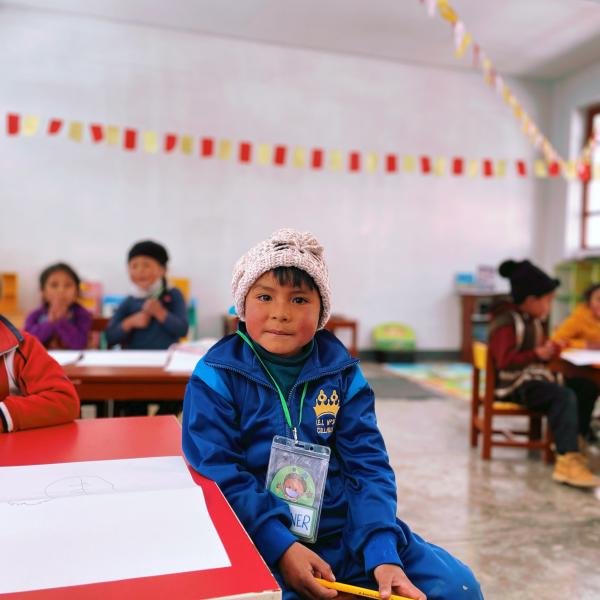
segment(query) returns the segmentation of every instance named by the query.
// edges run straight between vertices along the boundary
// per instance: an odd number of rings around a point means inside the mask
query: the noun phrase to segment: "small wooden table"
[[[325,325],[325,329],[336,335],[336,331],[340,329],[349,329],[351,337],[350,345],[348,347],[350,354],[354,357],[358,357],[357,338],[357,321],[341,315],[332,315]]]

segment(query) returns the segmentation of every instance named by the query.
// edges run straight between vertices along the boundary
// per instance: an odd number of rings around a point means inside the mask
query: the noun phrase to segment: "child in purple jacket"
[[[24,330],[37,337],[46,348],[53,349],[82,349],[87,346],[92,320],[92,315],[78,303],[80,279],[76,272],[68,265],[64,263],[59,263],[48,266],[40,275],[40,288],[42,296],[42,306],[27,315]]]

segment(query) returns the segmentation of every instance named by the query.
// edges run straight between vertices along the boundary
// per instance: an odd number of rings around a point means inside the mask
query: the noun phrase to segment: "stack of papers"
[[[561,358],[578,366],[591,365],[600,365],[600,350],[572,349],[561,352]]]
[[[57,361],[59,365],[63,366],[69,364],[73,364],[79,361],[82,355],[82,351],[78,350],[52,350],[47,353]]]
[[[82,358],[77,362],[77,366],[120,366],[143,367],[162,367],[166,364],[168,353],[166,350],[125,350],[117,351],[95,350],[86,350],[83,354]]]

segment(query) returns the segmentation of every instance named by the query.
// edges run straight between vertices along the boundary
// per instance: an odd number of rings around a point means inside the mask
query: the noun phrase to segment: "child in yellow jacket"
[[[577,306],[571,315],[564,320],[557,328],[552,335],[552,339],[561,345],[576,348],[600,349],[600,284],[594,284],[585,291],[584,296],[585,301]]]

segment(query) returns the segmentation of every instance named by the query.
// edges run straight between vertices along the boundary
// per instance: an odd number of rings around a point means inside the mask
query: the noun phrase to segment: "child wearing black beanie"
[[[511,293],[514,304],[504,306],[502,310],[496,313],[490,328],[489,348],[496,370],[496,386],[495,395],[498,400],[515,402],[533,410],[547,414],[556,445],[557,456],[553,476],[554,481],[580,487],[595,487],[600,485],[600,479],[593,475],[587,465],[586,459],[579,449],[578,435],[582,429],[582,415],[591,414],[598,391],[594,383],[584,379],[569,379],[566,386],[562,385],[562,377],[549,369],[548,362],[560,354],[561,347],[546,338],[544,322],[548,317],[556,289],[560,285],[560,281],[551,277],[528,260],[518,261],[506,260],[499,267],[499,274],[510,281]]]

